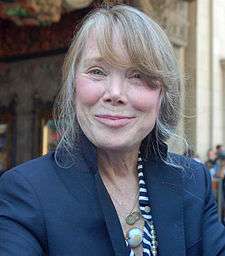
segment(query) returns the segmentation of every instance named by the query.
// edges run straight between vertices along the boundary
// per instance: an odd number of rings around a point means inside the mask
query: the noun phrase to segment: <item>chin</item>
[[[97,148],[105,150],[115,151],[119,151],[123,152],[124,151],[128,151],[132,150],[132,149],[137,147],[138,144],[139,146],[141,142],[139,143],[134,144],[134,141],[121,141],[115,137],[115,138],[108,139],[104,138],[100,139],[95,139],[95,141],[93,142]]]

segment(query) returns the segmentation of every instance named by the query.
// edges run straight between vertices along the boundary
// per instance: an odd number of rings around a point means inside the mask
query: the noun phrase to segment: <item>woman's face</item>
[[[77,70],[75,83],[76,89],[76,106],[77,118],[81,128],[90,141],[99,148],[107,150],[130,150],[140,145],[141,141],[152,131],[160,108],[161,89],[160,85],[156,88],[150,84],[140,72],[131,68],[121,68],[109,65],[102,59],[98,50],[94,36],[91,36],[88,41]],[[114,37],[113,44],[117,53],[125,60],[129,61],[128,55],[116,37]]]

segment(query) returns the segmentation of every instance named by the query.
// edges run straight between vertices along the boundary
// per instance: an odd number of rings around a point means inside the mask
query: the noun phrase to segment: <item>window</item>
[[[55,124],[53,119],[49,118],[43,118],[41,122],[42,122],[42,155],[46,154],[50,151],[53,151],[55,148],[57,144],[58,138],[58,134],[56,130]]]

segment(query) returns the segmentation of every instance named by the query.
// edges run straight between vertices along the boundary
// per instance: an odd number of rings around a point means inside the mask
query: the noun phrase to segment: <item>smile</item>
[[[131,122],[135,117],[126,116],[114,115],[95,115],[96,120],[103,124],[112,128],[120,128],[125,126]]]

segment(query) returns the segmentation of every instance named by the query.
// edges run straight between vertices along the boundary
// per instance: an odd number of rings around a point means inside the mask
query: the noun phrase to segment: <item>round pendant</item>
[[[136,228],[130,228],[132,229],[128,230],[127,235],[127,241],[131,248],[134,248],[141,244],[143,237],[143,232],[140,228],[134,227]]]
[[[126,220],[125,218],[127,224],[130,225],[132,225],[139,220],[140,220],[141,216],[140,212],[138,211],[137,211],[130,213],[126,218]]]

